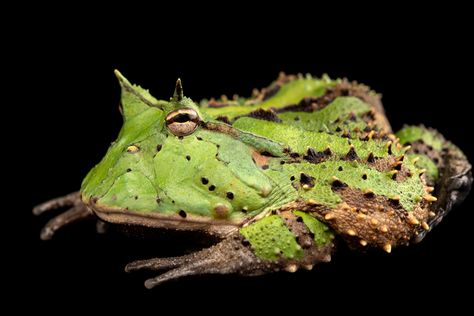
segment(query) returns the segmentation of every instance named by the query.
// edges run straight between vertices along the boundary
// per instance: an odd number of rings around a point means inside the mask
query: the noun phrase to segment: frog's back
[[[281,159],[273,157],[255,160],[264,170],[265,174],[279,183],[279,187],[287,188],[284,195],[293,202],[278,206],[279,211],[296,208],[311,213],[346,239],[350,244],[360,246],[372,245],[390,251],[392,246],[407,244],[414,238],[420,240],[454,203],[444,199],[441,206],[434,195],[445,190],[443,186],[449,177],[460,177],[471,169],[463,153],[436,132],[422,127],[417,135],[425,135],[412,140],[411,126],[394,135],[384,113],[380,95],[368,87],[345,79],[332,80],[325,76],[320,79],[309,76],[281,76],[267,88],[254,92],[252,98],[244,99],[236,96],[231,100],[225,97],[201,101],[202,111],[214,119],[231,125],[239,130],[263,137],[284,145],[287,155]],[[464,161],[457,170],[450,170],[445,166],[449,160]],[[470,181],[461,187],[469,188]],[[430,141],[440,145],[432,147]],[[420,148],[425,149],[420,156]]]
[[[250,118],[275,122],[314,132],[324,132],[346,138],[348,134],[356,135],[362,135],[369,130],[380,131],[385,135],[391,132],[390,126],[385,117],[380,100],[380,95],[370,90],[367,86],[348,81],[344,79],[331,80],[329,77],[315,78],[309,75],[305,76],[287,76],[281,73],[278,79],[268,87],[260,90],[254,89],[252,97],[247,99],[234,95],[232,99],[223,96],[219,99],[202,100],[200,104],[203,112],[215,119],[231,124],[238,122],[245,118]]]

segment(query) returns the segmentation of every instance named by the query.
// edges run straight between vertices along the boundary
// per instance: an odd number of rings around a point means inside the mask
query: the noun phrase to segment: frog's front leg
[[[36,206],[33,210],[33,215],[40,215],[46,212],[60,208],[69,207],[68,210],[53,218],[43,227],[40,236],[42,240],[46,240],[51,239],[55,232],[62,227],[78,221],[96,217],[86,206],[81,200],[79,192],[74,192],[64,196],[53,199]]]
[[[333,248],[333,235],[326,226],[310,215],[299,211],[286,211],[281,213],[268,216],[235,231],[216,245],[191,254],[179,257],[159,258],[136,261],[129,264],[125,268],[127,272],[144,269],[151,270],[169,270],[162,274],[145,282],[146,288],[151,288],[161,283],[191,275],[210,274],[226,274],[235,273],[248,276],[253,276],[281,270],[285,270],[289,272],[294,272],[299,268],[312,269],[315,263],[330,261]]]

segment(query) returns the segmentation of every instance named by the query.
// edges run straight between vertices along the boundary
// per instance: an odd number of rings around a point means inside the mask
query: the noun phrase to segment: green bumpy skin
[[[303,253],[300,245],[296,241],[296,236],[286,227],[282,218],[276,215],[271,215],[260,220],[248,226],[241,229],[240,232],[251,244],[257,256],[263,259],[272,261],[280,258],[289,259],[297,259],[302,257]]]
[[[313,217],[304,212],[299,211],[292,212],[297,216],[301,217],[304,223],[308,228],[310,232],[314,235],[314,240],[317,246],[323,246],[328,244],[334,238],[334,234],[330,231],[328,227]]]
[[[155,99],[148,91],[131,84],[117,72],[122,89],[121,106],[124,122],[118,137],[99,164],[92,169],[84,180],[81,189],[82,200],[98,215],[108,220],[128,223],[121,218],[157,218],[163,228],[172,223],[178,229],[203,229],[202,222],[209,226],[229,225],[237,229],[259,259],[272,262],[304,260],[310,253],[299,244],[303,236],[312,235],[311,247],[322,249],[331,243],[335,235],[339,235],[351,245],[374,246],[390,252],[392,246],[405,245],[428,226],[430,206],[436,200],[428,183],[432,185],[440,178],[439,163],[436,157],[444,148],[456,148],[424,127],[406,127],[394,136],[384,115],[379,96],[364,86],[338,79],[303,77],[282,77],[266,89],[249,99],[242,98],[202,101],[198,104],[183,96],[180,84],[169,101]],[[173,129],[169,116],[183,110],[193,112],[199,118],[194,129],[184,135]],[[415,152],[408,146],[428,148],[423,152]],[[179,123],[188,122],[189,116],[181,116]]]

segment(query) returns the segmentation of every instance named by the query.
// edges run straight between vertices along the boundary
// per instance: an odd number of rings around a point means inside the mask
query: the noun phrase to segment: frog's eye
[[[179,136],[186,136],[194,132],[197,127],[199,123],[200,119],[196,111],[190,108],[183,108],[170,112],[166,117],[166,126],[174,135]]]

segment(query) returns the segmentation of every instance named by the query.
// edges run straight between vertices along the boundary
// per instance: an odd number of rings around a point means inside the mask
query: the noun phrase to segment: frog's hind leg
[[[265,262],[259,259],[243,244],[241,236],[233,235],[213,246],[191,254],[180,257],[158,258],[147,260],[136,261],[127,265],[125,269],[127,272],[144,269],[149,270],[170,270],[156,277],[146,280],[145,286],[150,289],[164,282],[192,275],[211,274],[221,274],[238,273],[242,275],[257,275],[269,272],[271,267]]]
[[[79,192],[75,192],[65,196],[53,199],[37,206],[33,210],[33,214],[39,215],[52,210],[64,207],[70,207],[68,210],[53,218],[44,226],[40,234],[40,238],[43,240],[47,240],[51,239],[55,232],[59,229],[74,222],[86,219],[93,218],[94,214],[87,208],[85,204],[81,201]]]

